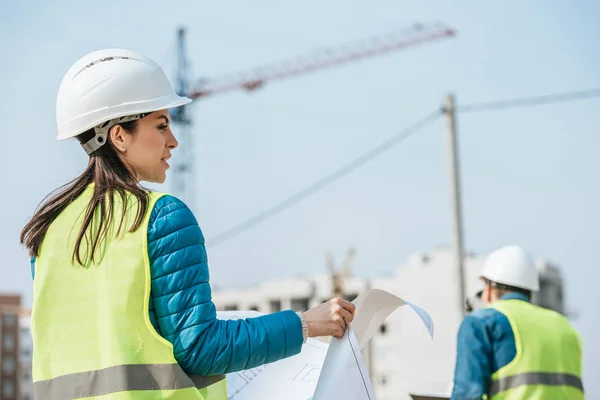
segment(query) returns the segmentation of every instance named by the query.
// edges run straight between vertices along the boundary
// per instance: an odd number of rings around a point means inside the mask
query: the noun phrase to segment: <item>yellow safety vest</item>
[[[147,245],[147,229],[150,215],[155,203],[164,194],[150,193],[148,211],[139,230],[129,233],[137,211],[137,199],[129,195],[121,235],[116,235],[123,207],[120,196],[115,195],[114,218],[96,264],[91,264],[84,267],[72,263],[72,254],[87,206],[93,193],[92,184],[78,197],[57,217],[48,230],[36,260],[32,317],[33,354],[32,371],[36,399],[53,400],[79,399],[130,400],[167,399],[172,400],[227,400],[227,391],[225,377],[193,377],[186,374],[174,359],[172,344],[158,334],[151,324],[148,310],[151,282]],[[82,250],[87,248],[83,239]]]
[[[581,377],[582,367],[582,344],[581,337],[564,316],[554,311],[542,308],[525,301],[515,300],[500,300],[490,305],[508,318],[514,334],[516,349],[516,356],[510,363],[500,369],[492,375],[488,396],[492,400],[511,400],[515,399],[540,400],[576,400],[585,399]]]

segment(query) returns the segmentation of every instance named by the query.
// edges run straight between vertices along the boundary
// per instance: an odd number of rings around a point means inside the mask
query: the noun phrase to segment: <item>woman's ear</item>
[[[122,153],[126,152],[128,144],[130,139],[127,133],[123,127],[119,125],[116,125],[110,128],[109,134],[111,142],[118,151]]]

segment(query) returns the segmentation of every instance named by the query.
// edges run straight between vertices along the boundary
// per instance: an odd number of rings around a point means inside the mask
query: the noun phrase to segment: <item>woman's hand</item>
[[[309,337],[327,336],[333,336],[339,339],[344,335],[346,324],[352,322],[354,315],[355,308],[354,304],[339,298],[334,298],[325,303],[319,305],[303,313],[303,316],[307,324]]]

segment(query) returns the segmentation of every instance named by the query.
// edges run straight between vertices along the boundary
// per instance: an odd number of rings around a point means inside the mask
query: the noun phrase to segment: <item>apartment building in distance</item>
[[[31,337],[31,312],[22,306],[22,299],[20,295],[10,294],[0,294],[0,400],[33,400],[33,389],[31,375],[32,342]]]
[[[457,288],[458,276],[452,250],[446,247],[438,247],[426,254],[414,254],[390,274],[369,279],[349,277],[344,284],[345,297],[350,300],[369,288],[380,288],[410,301],[426,310],[432,317],[435,327],[434,339],[430,339],[424,326],[416,314],[407,307],[402,307],[388,317],[363,354],[379,400],[409,400],[409,393],[422,392],[447,394],[450,389],[453,376],[456,346],[456,334],[463,317]],[[332,283],[329,275],[314,275],[293,277],[269,281],[250,287],[213,291],[213,300],[218,310],[254,310],[265,313],[275,312],[284,309],[304,311],[332,297]],[[537,262],[541,278],[541,289],[533,299],[533,303],[564,313],[563,284],[559,268],[539,258]],[[465,258],[466,296],[472,296],[483,287],[478,276],[484,257],[471,254]]]

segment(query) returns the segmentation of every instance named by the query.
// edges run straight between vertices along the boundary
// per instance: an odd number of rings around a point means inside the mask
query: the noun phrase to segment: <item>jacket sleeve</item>
[[[148,230],[148,248],[151,270],[151,318],[164,338],[173,344],[175,357],[186,373],[206,376],[228,373],[254,367],[299,354],[303,341],[301,322],[295,312],[290,310],[243,320],[217,320],[215,306],[212,301],[208,266],[203,234],[191,210],[181,201],[171,196],[165,196],[158,200],[153,210]]]
[[[451,399],[456,400],[480,400],[486,395],[492,371],[492,347],[490,335],[484,319],[478,318],[476,312],[465,317],[459,329],[457,340],[457,352],[453,390]]]

